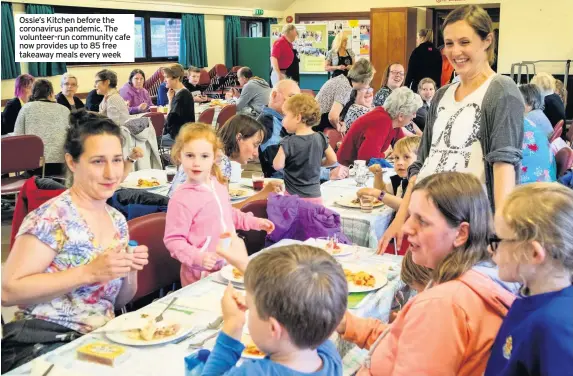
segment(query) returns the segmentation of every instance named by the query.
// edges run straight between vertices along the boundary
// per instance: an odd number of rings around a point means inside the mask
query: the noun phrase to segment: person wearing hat
[[[170,148],[173,144],[181,127],[186,123],[195,121],[194,106],[194,102],[192,94],[184,86],[182,80],[185,75],[185,71],[180,64],[174,64],[170,66],[162,69],[165,79],[170,110],[166,122],[162,139],[162,146]]]

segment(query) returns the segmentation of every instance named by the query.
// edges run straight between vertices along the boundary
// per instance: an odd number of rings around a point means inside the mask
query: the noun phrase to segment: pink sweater
[[[178,187],[168,204],[164,242],[171,255],[182,263],[181,272],[182,285],[185,286],[198,280],[203,276],[208,274],[202,266],[203,258],[206,252],[215,252],[221,234],[226,232],[235,233],[235,228],[245,230],[260,230],[260,220],[251,213],[244,213],[232,207],[227,188],[212,177],[211,185],[186,183]],[[220,260],[210,272],[218,270],[222,267],[224,261]]]

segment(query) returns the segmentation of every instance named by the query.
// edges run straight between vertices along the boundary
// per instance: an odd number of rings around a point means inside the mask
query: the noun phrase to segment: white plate
[[[231,282],[240,284],[244,284],[244,277],[235,278],[233,274],[233,269],[235,268],[231,265],[225,265],[220,271],[220,275],[226,280]]]
[[[242,188],[238,188],[229,186],[229,194],[230,198],[232,201],[245,199],[253,195],[253,192],[249,190]],[[236,196],[232,196],[231,193],[232,192],[240,193],[242,195]]]
[[[120,185],[123,188],[138,189],[149,190],[158,189],[164,187],[168,184],[166,172],[164,170],[150,169],[141,170],[130,173],[126,178]],[[138,179],[157,180],[160,185],[153,187],[138,187]]]
[[[243,333],[242,340],[241,342],[246,346],[253,343],[251,336],[247,333],[246,329]],[[242,358],[251,359],[264,359],[266,355],[254,355],[243,352],[241,355]]]
[[[328,243],[326,239],[310,239],[304,242],[317,247],[323,249],[330,254],[335,257],[341,257],[350,255],[354,253],[356,249],[356,247],[352,245],[342,244],[339,243],[340,251],[339,253],[333,254],[328,250],[326,248],[327,243]]]
[[[193,330],[193,326],[189,320],[189,315],[184,313],[168,310],[163,315],[163,319],[161,323],[168,325],[178,323],[180,327],[176,334],[172,336],[160,339],[150,341],[146,341],[141,339],[134,339],[129,337],[128,332],[122,331],[110,331],[105,333],[109,340],[120,344],[132,346],[148,346],[168,343],[178,339],[188,334]],[[134,325],[134,322],[141,322],[140,327],[143,327],[147,321],[141,317],[141,314],[148,314],[152,317],[156,317],[161,311],[161,309],[152,309],[147,310],[142,310],[125,314],[120,316],[115,319],[111,328],[107,324],[104,330],[121,330],[122,325],[129,329],[140,325]]]
[[[354,293],[374,291],[379,289],[383,287],[388,283],[387,274],[384,270],[384,268],[377,268],[376,266],[372,266],[360,264],[345,263],[341,262],[342,269],[347,269],[355,273],[361,271],[366,272],[374,276],[375,280],[375,285],[372,287],[360,286],[353,284],[355,283],[348,282],[348,289],[349,293]]]
[[[250,178],[241,178],[240,181],[240,185],[253,189],[254,189],[253,186],[252,179]],[[264,185],[268,184],[271,181],[283,182],[283,180],[282,179],[272,178],[265,178],[264,181]]]
[[[120,186],[120,187],[130,189],[149,190],[153,190],[163,188],[167,186],[167,182],[164,183],[157,186],[151,187],[139,187],[137,182],[123,182]]]
[[[360,203],[353,203],[352,201],[356,199],[358,197],[355,195],[352,196],[342,197],[336,200],[335,203],[339,205],[344,207],[351,208],[360,209],[361,207]],[[374,203],[373,208],[375,208],[381,207],[385,204],[383,202],[379,202],[375,204]]]

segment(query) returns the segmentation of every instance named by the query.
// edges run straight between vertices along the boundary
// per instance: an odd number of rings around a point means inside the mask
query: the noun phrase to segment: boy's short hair
[[[192,73],[201,73],[201,69],[197,67],[193,66],[190,66],[188,69],[188,74],[190,75]]]
[[[401,139],[396,142],[394,146],[394,153],[404,154],[411,152],[417,154],[418,150],[421,140],[421,136],[409,136]]]
[[[290,245],[276,248],[259,254],[249,262],[244,278],[246,290],[252,295],[257,308],[258,315],[265,320],[272,316],[286,329],[295,346],[301,349],[315,349],[329,338],[342,319],[347,308],[348,286],[342,267],[326,252],[322,249],[306,245]]]
[[[296,116],[301,114],[301,122],[305,124],[310,127],[316,125],[320,122],[321,114],[320,110],[320,106],[316,100],[311,96],[307,94],[296,94],[285,101],[284,105],[286,110],[292,113]]]
[[[412,257],[412,253],[409,251],[407,251],[402,261],[401,272],[400,276],[401,280],[409,286],[412,287],[414,283],[418,284],[422,286],[427,286],[431,279],[432,270],[428,268],[414,263]]]
[[[426,77],[426,78],[421,79],[418,85],[418,91],[420,91],[422,89],[423,85],[429,83],[433,85],[435,90],[436,88],[436,84],[434,80],[430,78]]]

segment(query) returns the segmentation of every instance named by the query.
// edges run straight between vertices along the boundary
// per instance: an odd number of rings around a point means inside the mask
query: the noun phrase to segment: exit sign
[[[254,9],[253,11],[253,15],[258,16],[260,16],[264,14],[264,10],[262,9]]]

